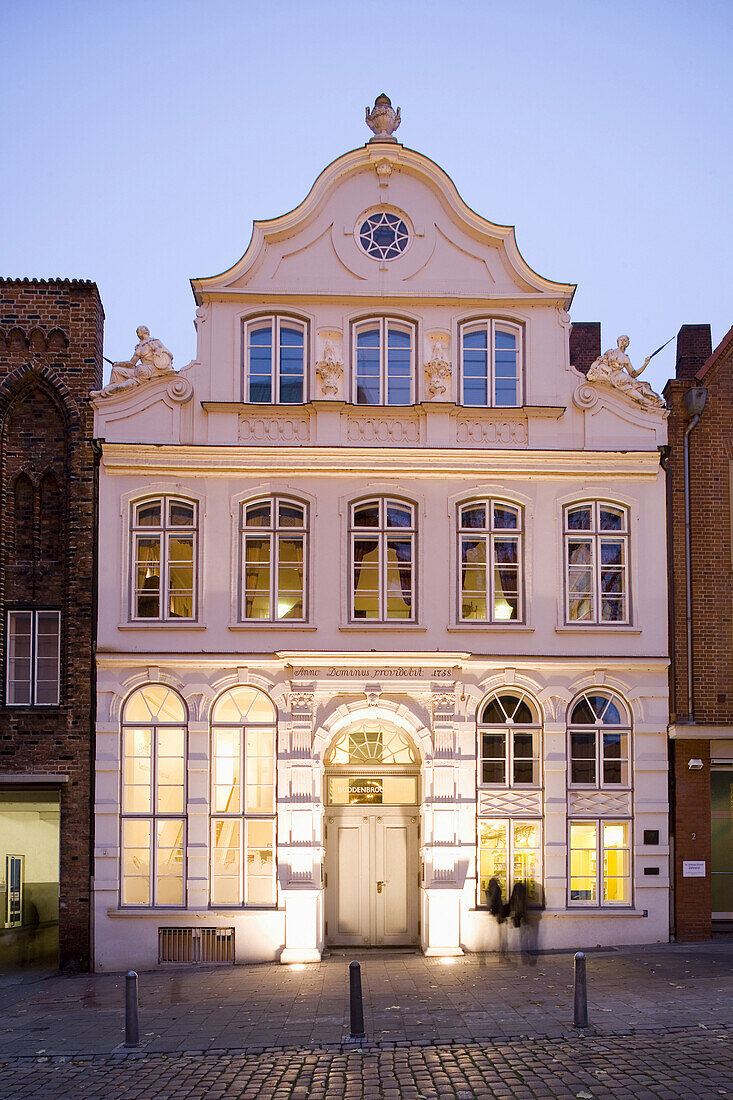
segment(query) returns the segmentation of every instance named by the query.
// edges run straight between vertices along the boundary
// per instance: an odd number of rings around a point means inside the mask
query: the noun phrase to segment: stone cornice
[[[102,463],[107,474],[139,474],[147,476],[169,473],[179,476],[241,477],[244,470],[249,477],[291,474],[318,477],[410,476],[437,479],[448,477],[514,477],[524,480],[529,477],[583,479],[590,477],[653,480],[660,474],[658,451],[587,451],[439,448],[412,448],[376,446],[261,446],[163,445],[104,442]]]

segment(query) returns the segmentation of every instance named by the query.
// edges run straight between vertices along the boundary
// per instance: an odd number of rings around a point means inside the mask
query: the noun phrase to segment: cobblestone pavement
[[[5,1100],[91,1100],[96,1097],[117,1100],[197,1100],[205,1098],[260,1100],[339,1100],[369,1100],[379,1097],[409,1100],[456,1098],[490,1098],[494,1100],[551,1100],[555,1098],[587,1100],[654,1098],[673,1100],[693,1096],[701,1100],[731,1095],[731,1032],[723,1027],[620,1035],[473,1044],[426,1045],[345,1051],[268,1049],[258,1054],[127,1055],[122,1057],[18,1060],[0,1065],[0,1095]]]
[[[0,975],[0,1099],[69,1097],[192,1098],[214,1097],[337,1098],[479,1096],[500,1098],[605,1097],[733,1097],[731,1043],[733,1036],[733,941],[699,945],[663,945],[587,952],[589,1029],[579,1033],[572,1028],[572,954],[556,953],[534,956],[471,955],[455,960],[427,959],[418,954],[383,951],[355,953],[362,965],[366,1039],[358,1050],[348,1040],[348,963],[355,955],[334,953],[319,963],[296,968],[268,964],[246,967],[160,970],[140,975],[140,1048],[132,1053],[121,1046],[124,1026],[124,977],[120,975]]]

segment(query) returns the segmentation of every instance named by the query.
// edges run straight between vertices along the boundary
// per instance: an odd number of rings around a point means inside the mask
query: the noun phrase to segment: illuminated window
[[[58,706],[60,695],[60,612],[44,610],[8,611],[7,618],[6,647],[6,684],[5,701],[7,706]]]
[[[243,686],[229,690],[216,701],[212,714],[212,768],[211,827],[212,843],[211,904],[224,906],[259,905],[275,905],[275,763],[276,715],[274,706],[265,694],[252,687]]]
[[[468,622],[496,622],[520,621],[522,617],[521,595],[522,585],[521,571],[522,555],[522,511],[515,506],[491,499],[463,504],[459,508],[460,600],[460,620]]]
[[[380,318],[360,323],[355,329],[355,398],[357,404],[370,405],[408,405],[412,403],[413,355],[413,325],[387,318]]]
[[[569,846],[570,868],[570,903],[593,905],[628,905],[631,901],[630,846],[629,841],[630,826],[629,822],[594,820],[570,821],[570,842]]]
[[[485,704],[479,720],[480,762],[479,781],[481,785],[500,786],[537,786],[539,782],[539,740],[540,730],[533,706],[523,693],[505,693],[494,697]]]
[[[163,496],[136,503],[132,505],[132,546],[133,580],[132,619],[169,621],[195,618],[197,509],[194,503],[186,500]]]
[[[348,766],[352,767],[381,765],[382,766],[414,765],[419,762],[418,755],[407,737],[397,731],[391,730],[374,729],[343,733],[331,746],[325,760],[327,766]]]
[[[630,729],[625,707],[618,698],[605,691],[587,691],[570,707],[569,733],[570,755],[570,781],[572,785],[600,787],[629,785],[629,757]]]
[[[414,507],[406,502],[382,498],[351,505],[351,524],[352,584],[351,607],[352,618],[357,621],[412,621],[414,617],[414,578],[413,569],[415,542]]]
[[[264,317],[244,324],[245,364],[245,400],[252,403],[275,404],[287,404],[302,403],[305,399],[306,327],[303,323],[287,317]]]
[[[467,406],[485,407],[489,406],[510,407],[521,405],[521,331],[518,326],[490,319],[467,323],[461,326],[461,359],[462,403]]]
[[[628,515],[625,508],[596,501],[568,506],[565,511],[566,607],[566,620],[570,623],[621,624],[629,622],[628,575]]]
[[[484,906],[488,904],[488,892],[491,879],[497,879],[501,887],[503,898],[507,901],[516,883],[523,882],[527,889],[527,900],[536,903],[540,902],[541,867],[540,822],[534,821],[479,819],[478,829],[479,845],[478,904]]]
[[[278,497],[245,503],[241,510],[240,550],[243,574],[242,580],[241,613],[242,620],[281,621],[301,621],[306,618],[305,597],[305,573],[307,522],[307,509],[302,503]]]
[[[124,706],[122,732],[122,885],[121,900],[124,905],[182,906],[184,902],[186,715],[183,702],[175,692],[160,684],[149,684],[132,693]]]

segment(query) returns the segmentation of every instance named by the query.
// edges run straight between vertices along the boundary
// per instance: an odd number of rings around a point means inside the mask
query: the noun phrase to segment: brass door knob
[[[387,885],[387,881],[379,881],[376,883],[377,893],[381,893],[383,889],[383,887]]]

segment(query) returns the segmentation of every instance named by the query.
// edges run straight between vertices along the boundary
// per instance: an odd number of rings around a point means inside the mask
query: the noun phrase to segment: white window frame
[[[211,766],[210,771],[209,815],[210,859],[210,875],[209,908],[214,909],[273,909],[277,906],[277,722],[275,716],[271,722],[247,722],[211,721],[209,742]],[[249,810],[246,749],[248,729],[272,730],[273,739],[272,812]],[[216,730],[237,731],[239,736],[240,810],[230,813],[215,810],[215,795],[216,775],[214,738]],[[215,844],[215,831],[217,823],[226,821],[237,822],[239,826],[239,900],[235,902],[217,902],[213,900]],[[268,822],[272,831],[272,872],[271,879],[272,901],[267,903],[247,901],[248,877],[247,860],[249,825],[258,822]],[[225,697],[226,692],[216,700],[215,706]]]
[[[187,905],[187,825],[189,735],[185,702],[171,689],[181,702],[185,713],[182,721],[126,721],[124,708],[121,726],[120,759],[120,907],[134,909],[159,908],[157,878],[158,861],[157,822],[176,821],[181,822],[182,834],[182,901],[178,903],[164,902],[161,907],[175,909],[185,909]],[[151,775],[150,788],[151,800],[149,813],[126,811],[124,800],[125,734],[126,729],[147,729],[151,731]],[[183,729],[183,808],[180,812],[166,813],[157,810],[158,792],[158,728]],[[149,855],[149,889],[147,902],[124,902],[125,861],[125,824],[129,821],[146,821],[150,823]],[[135,691],[144,690],[147,684]]]
[[[61,681],[61,611],[53,609],[17,609],[7,609],[6,620],[5,657],[5,707],[58,707],[60,703]],[[29,623],[31,675],[27,682],[29,687],[29,702],[10,701],[11,687],[11,624],[14,618],[27,615]],[[54,616],[57,625],[56,636],[57,641],[56,664],[56,689],[55,700],[48,702],[37,701],[38,687],[38,641],[40,616]]]
[[[501,790],[511,788],[526,790],[540,790],[542,785],[541,776],[542,749],[541,744],[542,727],[537,715],[537,708],[526,693],[508,686],[494,692],[482,702],[477,714],[478,760],[478,788],[486,790]],[[489,702],[507,696],[513,696],[526,704],[533,716],[533,722],[528,724],[508,722],[502,725],[482,722],[481,718]],[[483,781],[483,734],[495,735],[504,733],[504,752],[505,778],[503,783]],[[533,739],[532,765],[534,778],[530,783],[514,782],[514,734],[531,734]],[[500,760],[500,756],[485,759]],[[530,758],[520,756],[518,759],[525,760]]]
[[[457,622],[461,624],[478,624],[485,623],[495,625],[507,624],[514,625],[524,623],[524,510],[521,505],[496,497],[462,500],[457,505],[457,559],[458,569]],[[463,558],[462,551],[464,538],[483,539],[487,548],[485,569],[487,574],[486,602],[492,613],[484,619],[463,618]],[[495,569],[501,564],[494,561],[494,542],[516,538],[517,546],[517,561],[518,601],[516,618],[502,619],[495,615]],[[464,528],[462,524],[462,512],[465,507],[485,506],[488,523],[484,528]],[[494,506],[504,507],[516,513],[518,518],[518,523],[515,529],[494,528],[493,513]]]
[[[628,506],[614,501],[602,499],[587,499],[563,504],[564,608],[565,624],[574,627],[592,626],[597,627],[612,628],[631,625],[630,513]],[[621,541],[624,546],[624,562],[620,568],[625,579],[624,604],[624,615],[621,619],[610,620],[602,618],[601,548],[604,541]],[[571,596],[569,546],[572,541],[589,541],[591,545],[592,587],[592,615],[586,619],[571,618],[570,611]],[[600,512],[604,508],[623,513],[625,525],[621,531],[602,531],[600,527]],[[569,513],[582,508],[590,508],[592,513],[590,530],[570,529],[568,523]]]
[[[617,817],[610,818],[574,816],[568,819],[567,838],[567,908],[600,909],[628,909],[633,907],[634,889],[633,844],[632,819]],[[572,899],[571,879],[571,860],[572,856],[571,839],[571,828],[573,824],[585,825],[592,824],[596,826],[596,900],[584,900]],[[605,879],[604,868],[604,858],[603,825],[626,827],[626,843],[623,849],[610,849],[628,851],[628,901],[607,901],[602,897]]]
[[[309,606],[308,608],[310,510],[307,502],[285,494],[275,493],[246,499],[239,504],[239,579],[238,618],[240,622],[248,624],[283,624],[308,623]],[[299,617],[279,617],[274,614],[278,599],[278,580],[280,557],[280,538],[289,534],[303,538],[303,583],[302,592],[303,614]],[[262,619],[246,616],[246,538],[253,537],[268,538],[270,543],[270,564],[269,619]],[[247,507],[266,502],[271,506],[271,521],[268,527],[246,527]],[[304,522],[302,527],[279,526],[279,507],[281,503],[293,505],[303,510]]]
[[[514,874],[514,826],[528,824],[538,829],[538,842],[536,847],[537,869],[535,880],[538,892],[538,898],[528,902],[533,906],[541,906],[544,895],[543,866],[543,823],[541,818],[534,818],[528,815],[512,817],[493,815],[484,815],[477,818],[476,849],[476,906],[484,911],[488,909],[487,901],[481,897],[481,824],[501,824],[506,827],[507,843],[507,885],[506,894],[503,899],[505,903],[509,901],[515,881]]]
[[[390,316],[377,316],[360,320],[352,324],[352,403],[361,408],[375,408],[381,406],[397,408],[406,407],[402,404],[390,405],[388,401],[388,333],[391,327],[410,335],[410,388],[408,405],[414,404],[416,399],[416,383],[415,379],[417,332],[416,323]],[[358,403],[358,337],[360,333],[376,328],[379,328],[379,401],[375,403]]]
[[[408,624],[417,622],[417,505],[409,500],[380,494],[359,499],[349,504],[349,623],[367,627],[377,624]],[[386,613],[387,593],[387,542],[389,538],[409,539],[411,543],[411,614],[409,618],[388,617]],[[379,556],[379,616],[375,618],[356,618],[355,613],[355,559],[354,546],[357,539],[370,537],[378,542]],[[371,503],[379,503],[379,526],[372,528],[354,526],[354,509]],[[386,510],[389,503],[408,509],[412,512],[412,525],[408,528],[387,528]]]
[[[129,621],[139,625],[169,623],[181,624],[195,623],[198,617],[199,549],[199,506],[197,500],[181,494],[158,493],[135,499],[130,502],[130,538]],[[171,537],[184,537],[188,533],[192,538],[193,577],[192,582],[192,615],[188,617],[172,616],[168,611],[170,594],[169,575],[169,545]],[[138,616],[137,611],[138,604],[137,575],[137,550],[138,538],[160,539],[160,584],[158,592],[158,616]],[[172,502],[179,502],[193,507],[193,523],[189,526],[173,526],[168,522],[169,506]],[[145,526],[136,524],[137,508],[160,501],[162,523],[158,526]]]
[[[300,318],[283,314],[267,314],[244,319],[242,326],[243,376],[243,402],[248,403],[294,407],[308,402],[309,354],[309,329],[308,322]],[[272,334],[271,357],[271,398],[270,402],[252,401],[250,395],[250,331],[270,323]],[[282,327],[300,328],[303,336],[303,373],[302,394],[299,402],[284,401],[281,396],[282,375],[281,364],[281,342],[280,333]]]
[[[460,367],[460,381],[459,390],[460,404],[467,408],[489,408],[506,409],[522,407],[524,399],[523,374],[523,333],[522,326],[514,322],[497,318],[469,318],[458,325],[458,340]],[[487,332],[487,395],[488,399],[486,404],[468,404],[465,399],[464,335],[482,328]],[[496,374],[495,369],[496,333],[502,331],[515,337],[516,341],[516,402],[510,405],[496,404]]]
[[[595,689],[591,688],[583,692],[574,699],[568,709],[567,737],[568,789],[590,789],[616,791],[631,789],[632,749],[632,728],[628,708],[616,693],[602,688]],[[605,698],[619,710],[622,720],[620,724],[599,722],[593,723],[573,723],[571,719],[574,710],[584,697],[589,695],[599,695]],[[595,734],[595,781],[590,782],[573,781],[572,737],[576,734]],[[622,764],[622,779],[618,783],[605,781],[603,774],[603,763],[606,758],[603,752],[603,733],[618,733],[626,737],[627,754],[619,758]],[[623,777],[623,765],[625,761],[626,777]]]

